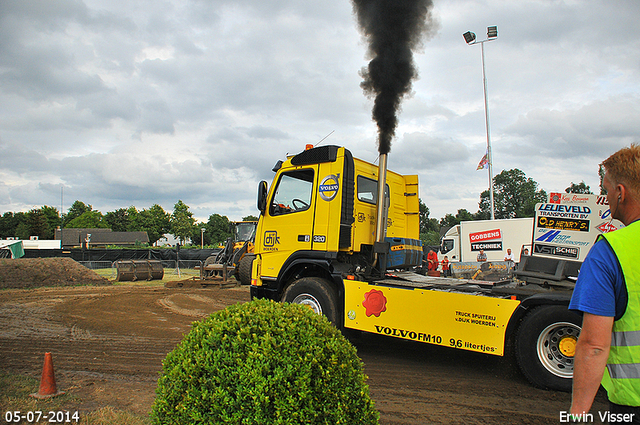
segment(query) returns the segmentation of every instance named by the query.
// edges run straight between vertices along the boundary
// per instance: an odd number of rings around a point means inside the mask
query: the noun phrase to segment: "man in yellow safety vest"
[[[572,397],[571,414],[581,418],[588,413],[601,383],[607,391],[610,404],[610,414],[640,422],[640,145],[633,144],[613,154],[601,164],[606,172],[603,181],[612,217],[621,221],[626,226],[613,232],[602,235],[591,249],[582,266],[569,308],[583,312],[582,329],[576,346]]]

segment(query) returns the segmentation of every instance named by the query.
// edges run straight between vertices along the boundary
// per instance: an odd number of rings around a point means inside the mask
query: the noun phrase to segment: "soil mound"
[[[98,285],[106,285],[110,284],[109,280],[69,258],[37,258],[33,259],[0,259],[0,289],[13,288],[23,289],[36,287],[57,286]]]

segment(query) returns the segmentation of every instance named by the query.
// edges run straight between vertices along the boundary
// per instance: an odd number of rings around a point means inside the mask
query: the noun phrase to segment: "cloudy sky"
[[[347,146],[358,158],[376,161],[376,126],[371,120],[371,101],[361,92],[359,70],[368,63],[367,46],[357,28],[350,0],[247,0],[5,0],[0,3],[0,213],[49,205],[66,210],[78,199],[105,213],[131,204],[141,210],[157,203],[170,212],[180,198],[202,222],[215,212],[236,219],[256,213],[257,182],[271,179],[274,163],[335,131],[323,143]],[[498,25],[499,39],[485,44],[494,173],[518,167],[547,191],[562,191],[573,182],[585,181],[595,191],[598,187],[597,163],[621,147],[640,141],[640,37],[636,36],[640,7],[638,0],[493,0],[434,0],[432,29],[415,58],[420,77],[413,85],[413,95],[404,101],[389,159],[390,170],[420,175],[420,196],[436,219],[463,208],[476,212],[480,193],[488,187],[488,172],[475,170],[486,149],[480,45],[468,46],[461,35],[470,29],[484,40],[487,26]]]

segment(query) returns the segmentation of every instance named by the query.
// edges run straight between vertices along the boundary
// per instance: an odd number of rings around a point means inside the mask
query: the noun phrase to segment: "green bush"
[[[377,424],[379,416],[370,397],[360,361],[355,349],[325,317],[315,314],[307,307],[295,304],[283,304],[265,300],[258,300],[229,307],[194,325],[184,339],[164,360],[151,415],[154,424],[368,424]]]

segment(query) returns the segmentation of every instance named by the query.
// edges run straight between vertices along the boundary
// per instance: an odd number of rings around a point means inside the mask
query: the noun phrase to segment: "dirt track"
[[[79,399],[77,407],[84,412],[107,405],[141,414],[148,413],[153,401],[156,381],[162,360],[190,328],[190,323],[228,305],[249,300],[248,287],[201,289],[172,289],[144,286],[88,286],[0,291],[0,370],[40,378],[44,351],[52,352],[58,386]],[[539,390],[530,386],[509,359],[374,336],[365,336],[355,344],[364,363],[372,396],[381,415],[381,424],[548,424],[559,423],[559,412],[569,409],[570,394]],[[605,397],[599,393],[594,410],[607,410]]]

